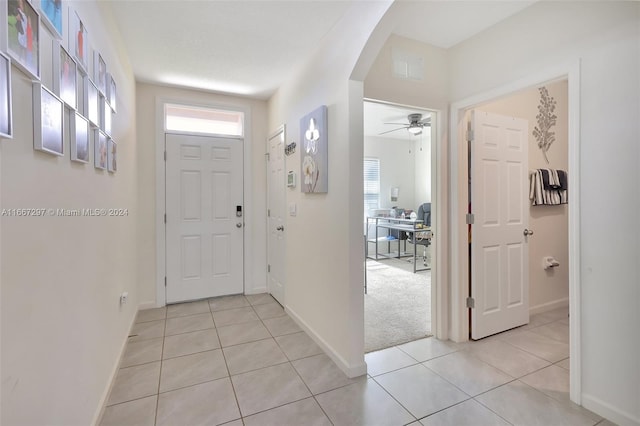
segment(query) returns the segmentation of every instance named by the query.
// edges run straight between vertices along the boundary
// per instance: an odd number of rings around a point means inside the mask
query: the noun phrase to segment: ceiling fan
[[[408,123],[383,123],[385,124],[400,125],[404,126],[398,128],[383,132],[378,135],[381,135],[403,129],[407,129],[407,131],[413,135],[421,135],[423,127],[430,127],[431,118],[430,116],[422,120],[422,114],[418,113],[414,113],[407,115]]]

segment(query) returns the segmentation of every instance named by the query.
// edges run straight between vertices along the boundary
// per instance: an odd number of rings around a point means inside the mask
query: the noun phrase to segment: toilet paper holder
[[[545,256],[542,261],[543,267],[545,270],[559,266],[559,262],[552,256]]]

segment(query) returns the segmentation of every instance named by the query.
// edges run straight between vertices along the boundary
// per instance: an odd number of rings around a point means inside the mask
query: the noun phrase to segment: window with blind
[[[380,182],[380,163],[378,158],[364,158],[364,213],[365,219],[369,214],[370,209],[379,209]]]

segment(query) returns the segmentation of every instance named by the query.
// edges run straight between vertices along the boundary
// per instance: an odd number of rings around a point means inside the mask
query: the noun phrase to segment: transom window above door
[[[175,104],[165,104],[165,131],[169,131],[238,137],[244,136],[244,113],[239,111],[225,110],[195,106]]]

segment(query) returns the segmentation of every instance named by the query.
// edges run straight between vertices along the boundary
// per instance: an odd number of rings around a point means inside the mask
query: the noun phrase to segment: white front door
[[[268,292],[284,307],[284,257],[285,243],[284,239],[285,225],[285,167],[284,154],[285,132],[283,128],[268,139],[268,180],[267,184],[268,192],[267,202],[268,240],[268,269],[267,274]]]
[[[526,232],[528,225],[528,124],[526,120],[478,111],[472,112],[471,170],[471,210],[474,216],[471,234],[471,296],[474,301],[474,307],[471,311],[471,339],[478,339],[528,323],[529,317],[528,249]]]
[[[166,146],[166,260],[167,269],[166,298],[167,303],[199,299],[223,295],[243,293],[243,232],[244,227],[243,194],[243,140],[202,136],[167,134],[165,142]],[[237,210],[243,215],[237,217]]]

